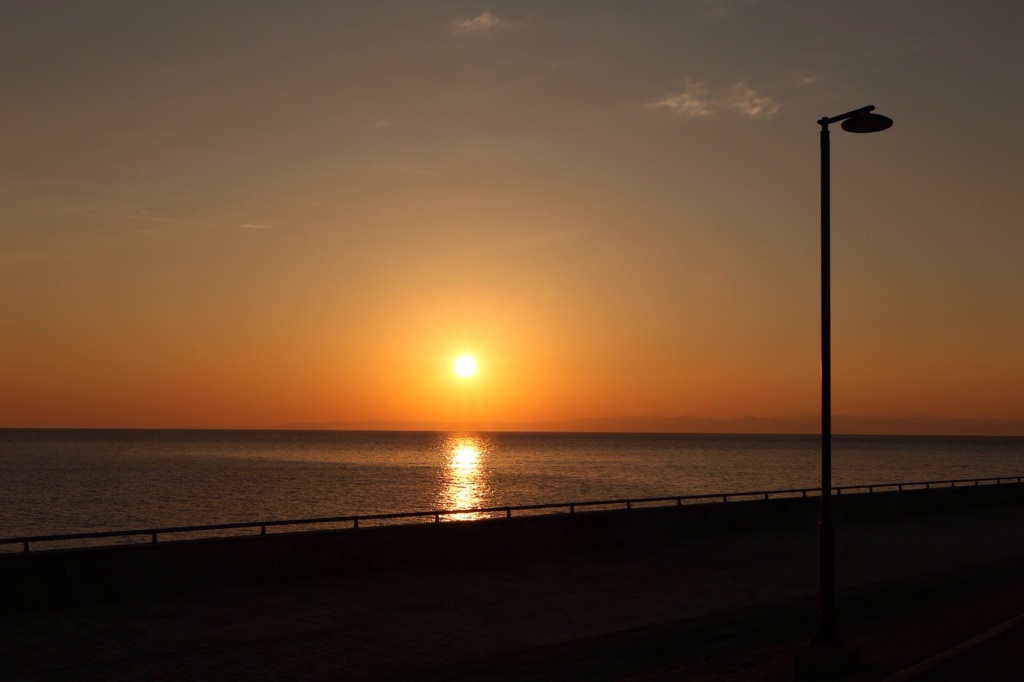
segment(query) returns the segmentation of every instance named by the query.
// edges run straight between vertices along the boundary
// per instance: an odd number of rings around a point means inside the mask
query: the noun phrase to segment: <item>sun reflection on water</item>
[[[455,510],[467,510],[490,506],[492,502],[487,473],[484,465],[489,447],[485,438],[473,435],[451,435],[446,438],[443,445],[445,457],[445,466],[441,474],[438,504],[440,509]],[[489,515],[478,512],[468,511],[450,515],[446,518],[453,520],[468,520],[485,518]]]

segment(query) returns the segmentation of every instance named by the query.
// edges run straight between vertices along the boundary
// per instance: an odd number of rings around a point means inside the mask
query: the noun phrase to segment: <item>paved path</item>
[[[690,540],[653,549],[612,552],[571,559],[509,562],[499,565],[442,570],[413,570],[311,583],[215,591],[0,618],[0,680],[332,680],[421,679],[433,670],[437,679],[467,660],[528,659],[531,652],[602,637],[810,595],[816,591],[816,531],[812,528]],[[1002,559],[1024,557],[1024,507],[1010,507],[837,527],[837,584],[841,593],[862,586]]]
[[[1021,651],[1024,651],[1024,625],[1019,627],[937,666],[917,679],[921,682],[953,682],[963,680],[985,680],[985,682],[1020,682],[1022,675]]]

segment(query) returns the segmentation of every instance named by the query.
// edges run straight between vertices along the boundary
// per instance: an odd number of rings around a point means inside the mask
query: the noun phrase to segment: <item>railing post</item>
[[[266,524],[261,523],[260,526],[260,532],[261,536],[265,536],[266,534]]]
[[[154,532],[152,533],[151,534],[152,542],[153,544],[157,543],[157,534],[158,533]]]
[[[23,541],[23,552],[28,554],[29,550],[29,543],[26,539],[26,541]]]
[[[627,510],[631,510],[631,501],[627,500],[626,503],[626,508]]]
[[[435,512],[434,517],[435,515],[435,523],[439,524],[440,522],[440,514],[439,512]]]
[[[575,512],[575,506],[574,504],[570,504],[569,507],[570,514],[574,514]]]
[[[360,518],[356,517],[352,519],[353,523],[353,529],[358,529],[359,527],[359,519]]]
[[[511,520],[512,516],[512,511],[510,507],[506,507],[506,518]]]

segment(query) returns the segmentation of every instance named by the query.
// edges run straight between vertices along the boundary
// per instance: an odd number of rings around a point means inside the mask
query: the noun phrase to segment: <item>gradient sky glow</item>
[[[780,416],[819,412],[819,119],[873,103],[896,124],[878,135],[832,134],[833,406],[836,414],[1024,418],[1024,126],[1024,10],[1019,2],[808,2],[757,0],[463,2],[459,1],[36,1],[0,5],[0,349],[0,426],[268,427],[283,423],[358,420],[550,420],[621,415]],[[453,376],[452,360],[461,353],[475,354],[480,368],[471,381]]]

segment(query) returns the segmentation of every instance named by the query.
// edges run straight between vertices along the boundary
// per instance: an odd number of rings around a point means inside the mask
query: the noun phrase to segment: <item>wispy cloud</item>
[[[806,87],[818,82],[821,79],[817,76],[794,70],[790,72],[794,82],[797,87]]]
[[[663,97],[648,104],[652,108],[666,109],[676,115],[690,117],[707,117],[723,113],[736,113],[751,118],[762,118],[771,117],[779,111],[780,105],[776,98],[758,93],[744,81],[740,81],[730,86],[711,87],[703,83],[688,79],[681,91]]]
[[[67,214],[91,221],[100,221],[109,225],[122,225],[127,224],[144,225],[148,227],[135,228],[134,231],[145,234],[158,234],[163,230],[157,228],[163,226],[196,226],[209,227],[208,223],[198,222],[194,220],[158,214],[146,209],[130,209],[118,203],[92,205],[92,204],[75,204],[64,206],[58,206],[54,208],[55,212]]]
[[[728,96],[723,99],[722,104],[725,108],[735,110],[748,117],[753,118],[769,117],[778,112],[780,105],[777,100],[769,96],[761,95],[742,81],[733,85]]]
[[[508,21],[497,15],[489,11],[485,11],[473,17],[457,17],[452,22],[452,29],[456,34],[471,35],[477,35],[487,33],[508,24]]]
[[[708,116],[714,114],[714,99],[710,96],[708,88],[702,83],[692,81],[687,83],[684,89],[680,92],[666,96],[649,104],[650,107],[667,109],[676,114],[694,117]]]
[[[275,228],[270,225],[258,223],[247,223],[239,225],[239,227],[250,230],[271,230]]]

